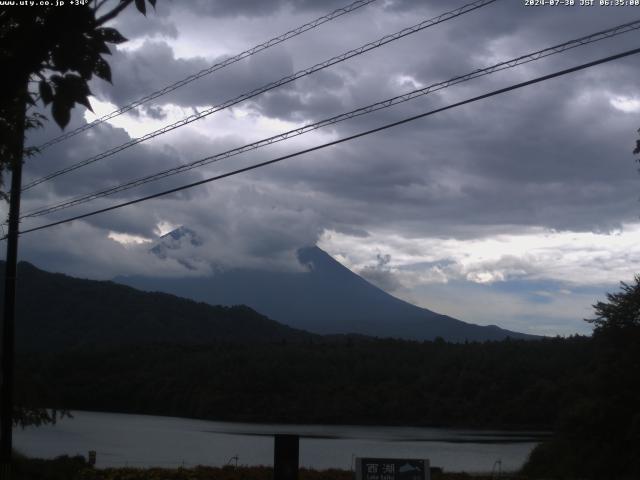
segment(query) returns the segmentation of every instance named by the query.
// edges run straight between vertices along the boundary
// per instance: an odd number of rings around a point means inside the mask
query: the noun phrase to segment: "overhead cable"
[[[270,165],[295,157],[349,141],[404,124],[448,110],[538,83],[622,58],[640,53],[640,47],[627,51],[539,77],[503,88],[442,107],[356,134],[299,151],[222,174],[143,197],[68,218],[20,231],[20,234],[30,233],[84,218],[111,211],[181,191]]]
[[[125,105],[91,122],[54,138],[37,147],[41,151],[51,146],[92,128],[148,102],[173,91],[198,79],[276,45],[315,28],[321,25],[376,1],[378,0],[358,0],[348,5],[337,9],[328,14],[314,20],[235,55],[163,88]]]
[[[296,80],[384,45],[438,24],[493,3],[498,0],[478,0],[453,10],[401,30],[393,34],[387,35],[379,39],[287,76],[246,93],[242,94],[224,102],[191,115],[171,124],[120,145],[94,156],[64,168],[32,181],[23,186],[23,192],[44,182],[114,155],[126,149],[203,118],[216,112],[220,111]]]
[[[640,19],[631,22],[575,39],[502,62],[422,88],[335,116],[248,144],[187,163],[95,192],[87,194],[50,206],[33,210],[24,214],[20,218],[27,218],[45,215],[117,193],[164,178],[181,173],[234,156],[301,135],[311,131],[399,104],[469,80],[518,66],[569,50],[580,46],[589,44],[635,30],[640,29]]]

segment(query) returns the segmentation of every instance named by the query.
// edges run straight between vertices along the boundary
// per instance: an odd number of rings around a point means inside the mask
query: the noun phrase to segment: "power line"
[[[340,139],[323,144],[246,167],[188,184],[136,199],[58,221],[24,230],[18,233],[23,234],[40,230],[114,210],[177,192],[253,170],[291,158],[339,144],[407,123],[448,110],[501,94],[568,74],[625,57],[640,53],[640,47],[600,59],[529,80],[446,106],[423,113]]]
[[[314,130],[399,104],[466,81],[544,58],[580,46],[592,43],[635,30],[640,29],[640,20],[637,20],[572,40],[509,60],[463,75],[419,89],[326,119],[264,139],[220,153],[206,157],[190,163],[174,167],[96,192],[80,196],[55,205],[42,208],[25,213],[21,218],[30,218],[44,215],[65,209],[120,192],[212,163],[294,137]]]
[[[438,16],[379,39],[315,65],[243,94],[178,121],[136,139],[131,140],[125,143],[63,169],[59,170],[33,181],[23,186],[23,191],[56,177],[111,156],[133,146],[155,137],[163,134],[219,111],[230,107],[245,100],[249,99],[308,75],[351,58],[432,26],[454,18],[494,2],[498,0],[479,0],[442,14]]]
[[[22,189],[24,191],[49,180],[111,156],[133,146],[188,124],[219,111],[301,78],[377,48],[404,37],[493,3],[498,0],[477,0],[469,4],[406,28],[354,49],[275,81],[192,115],[174,123],[140,137],[132,140],[94,156],[59,170],[26,184]]]
[[[235,55],[163,88],[145,96],[107,114],[91,122],[52,139],[37,147],[41,151],[51,146],[94,127],[131,110],[147,102],[171,92],[198,79],[283,42],[315,28],[321,25],[376,1],[378,0],[358,0],[348,5],[337,9],[328,14],[314,20]]]

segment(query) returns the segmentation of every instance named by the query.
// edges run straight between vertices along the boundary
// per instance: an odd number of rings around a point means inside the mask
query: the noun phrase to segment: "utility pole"
[[[22,166],[24,147],[24,136],[26,112],[26,99],[28,95],[28,77],[24,80],[22,90],[15,100],[15,133],[10,166],[11,170],[11,186],[9,212],[9,223],[4,280],[4,296],[2,334],[1,375],[0,398],[0,480],[11,480],[12,450],[14,355],[14,337],[18,241],[18,235],[21,189]]]

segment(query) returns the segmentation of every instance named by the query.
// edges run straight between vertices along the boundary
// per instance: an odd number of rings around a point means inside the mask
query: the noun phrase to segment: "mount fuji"
[[[432,340],[439,337],[452,342],[498,340],[508,338],[535,339],[540,337],[506,330],[494,325],[482,326],[464,322],[400,300],[368,282],[342,265],[317,246],[299,248],[297,258],[302,267],[299,271],[274,271],[244,268],[223,270],[204,277],[191,276],[164,278],[137,276],[117,277],[114,281],[142,290],[168,293],[213,305],[247,305],[272,319],[298,329],[320,334],[357,334],[415,340]],[[192,269],[192,262],[177,255],[183,247],[195,248],[202,247],[203,242],[196,232],[186,227],[181,227],[163,236],[148,253],[162,259],[175,258],[187,269]]]

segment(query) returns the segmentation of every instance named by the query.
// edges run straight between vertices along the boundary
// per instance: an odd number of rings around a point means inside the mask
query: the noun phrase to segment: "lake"
[[[448,471],[490,472],[499,460],[503,471],[517,470],[541,438],[536,433],[467,430],[415,427],[254,424],[209,421],[181,418],[79,411],[73,411],[73,419],[65,418],[55,425],[14,430],[14,447],[28,456],[47,458],[65,454],[80,454],[86,456],[89,450],[97,451],[97,467],[126,466],[144,467],[151,466],[183,466],[207,465],[218,466],[237,463],[233,457],[238,457],[238,465],[273,465],[273,433],[292,433],[300,435],[300,466],[320,469],[334,468],[351,469],[355,456],[429,458],[432,466],[442,467]]]

